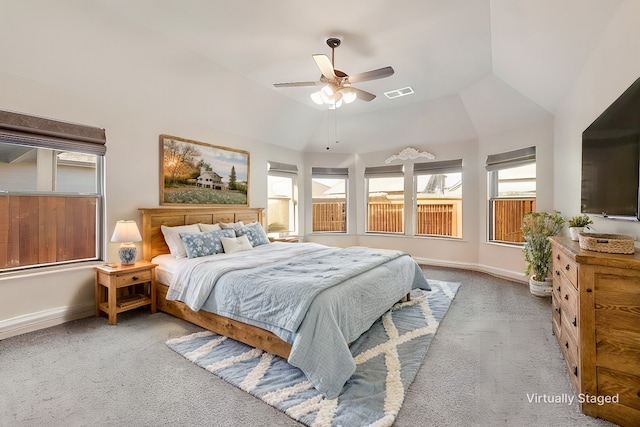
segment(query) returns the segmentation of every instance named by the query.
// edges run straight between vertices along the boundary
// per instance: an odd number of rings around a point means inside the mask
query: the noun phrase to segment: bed
[[[430,288],[420,268],[410,256],[397,251],[375,250],[368,248],[333,248],[313,243],[273,243],[256,245],[244,251],[178,259],[171,255],[162,228],[187,226],[195,224],[244,224],[243,230],[263,223],[263,210],[243,207],[182,208],[178,207],[141,208],[144,259],[157,263],[157,308],[163,311],[217,333],[280,356],[301,369],[317,389],[330,398],[336,397],[344,384],[355,370],[355,364],[349,350],[349,344],[370,327],[372,323],[413,288]]]

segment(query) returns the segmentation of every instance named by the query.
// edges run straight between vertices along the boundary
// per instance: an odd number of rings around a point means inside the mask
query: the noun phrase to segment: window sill
[[[92,269],[97,265],[103,265],[104,261],[97,260],[93,261],[87,261],[58,265],[36,267],[0,272],[0,281],[14,279],[18,278],[35,277],[43,275],[48,275],[54,273],[61,273],[69,271],[75,271],[88,269]]]
[[[489,244],[489,245],[505,247],[513,248],[517,248],[521,249],[524,248],[525,244],[524,243],[512,242],[491,241],[486,241],[485,244]]]

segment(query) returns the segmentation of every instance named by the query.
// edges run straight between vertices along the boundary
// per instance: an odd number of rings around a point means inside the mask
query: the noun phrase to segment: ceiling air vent
[[[414,93],[413,89],[410,87],[405,87],[405,88],[389,91],[384,93],[384,94],[387,98],[392,99],[412,94]]]

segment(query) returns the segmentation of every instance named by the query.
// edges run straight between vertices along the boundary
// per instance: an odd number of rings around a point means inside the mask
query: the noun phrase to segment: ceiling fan
[[[325,54],[316,54],[312,56],[322,74],[319,81],[307,82],[300,82],[278,83],[274,84],[275,87],[292,87],[315,86],[323,86],[320,90],[311,94],[312,100],[319,105],[328,104],[332,108],[337,108],[341,106],[343,102],[348,103],[352,102],[356,99],[360,99],[368,102],[374,99],[377,95],[352,87],[352,84],[391,76],[394,72],[393,68],[389,66],[374,70],[357,74],[350,76],[334,67],[334,58],[335,48],[340,47],[341,41],[339,38],[331,37],[326,40],[326,44],[331,48],[332,52],[331,61]]]

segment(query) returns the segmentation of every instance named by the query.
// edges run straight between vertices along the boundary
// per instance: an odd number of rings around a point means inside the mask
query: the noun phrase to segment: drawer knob
[[[560,261],[560,256],[558,253],[556,257],[558,261],[559,259]]]
[[[570,266],[568,263],[565,268],[568,272],[570,270]]]
[[[138,277],[137,276],[133,276],[132,279],[134,281],[138,280]]]
[[[557,276],[560,276],[560,274],[559,270],[556,270],[555,272]]]
[[[577,327],[577,317],[574,317],[574,318],[572,323],[574,327]]]
[[[559,292],[561,291],[561,287],[559,285],[557,288],[558,293]]]
[[[561,310],[558,306],[557,308],[556,306],[555,310],[559,315],[561,312]]]
[[[569,344],[567,340],[565,343],[565,347],[568,349],[569,348]]]
[[[569,299],[568,294],[565,294],[564,299],[567,300]]]

